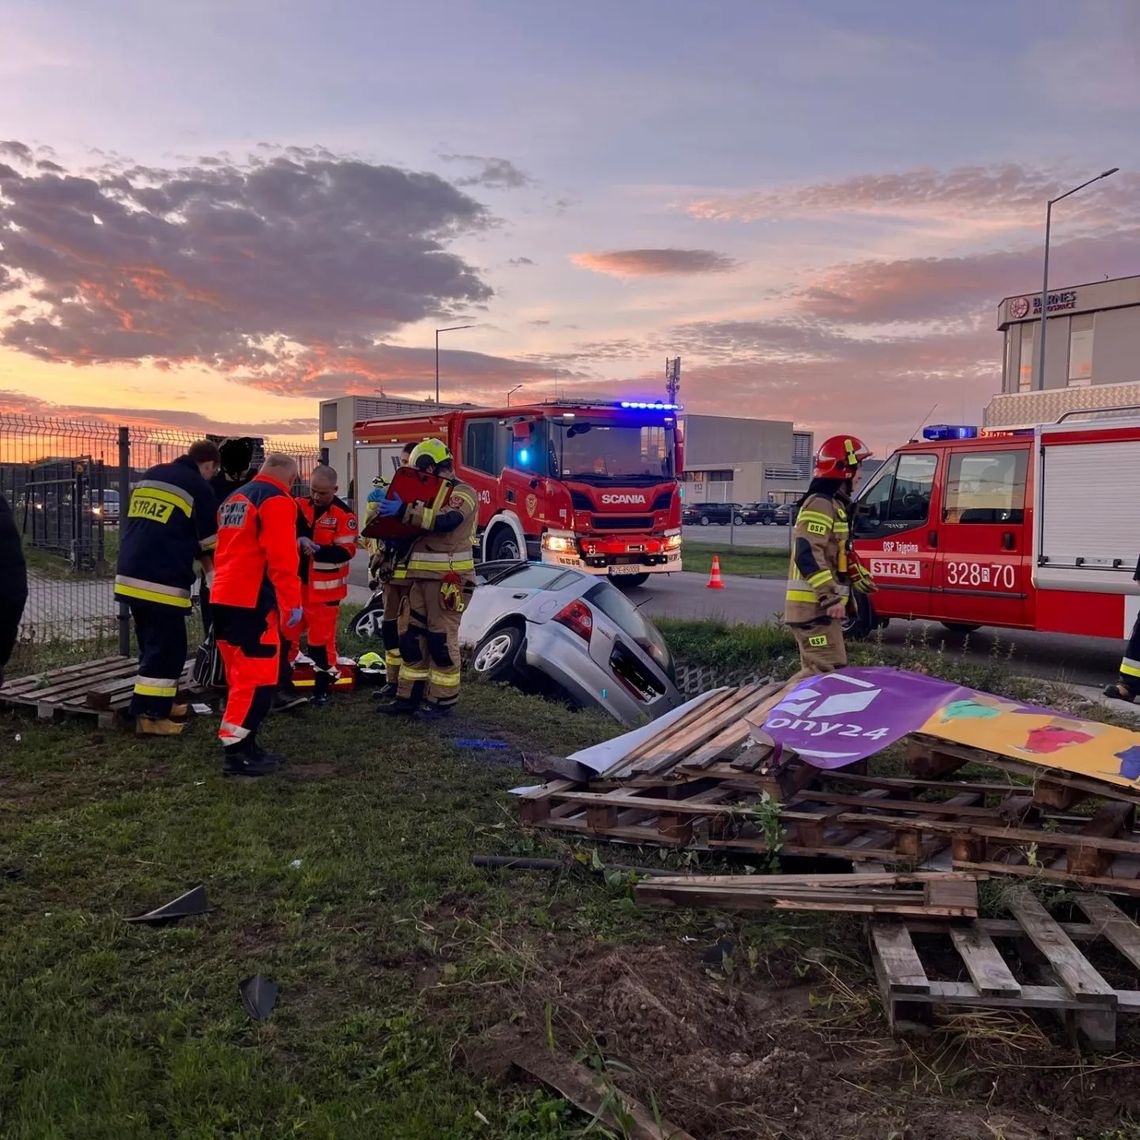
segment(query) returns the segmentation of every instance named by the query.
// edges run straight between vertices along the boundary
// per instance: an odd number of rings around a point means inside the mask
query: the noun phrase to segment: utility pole
[[[681,361],[679,356],[671,359],[667,357],[665,366],[666,378],[667,401],[672,404],[677,403],[680,380],[680,369]]]

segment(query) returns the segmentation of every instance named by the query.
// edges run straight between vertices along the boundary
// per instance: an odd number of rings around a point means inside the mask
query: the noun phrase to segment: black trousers
[[[169,718],[187,656],[187,637],[186,618],[190,611],[180,607],[130,598],[128,602],[139,646],[139,669],[130,706],[131,716],[146,716],[162,719]]]
[[[0,683],[2,683],[4,671],[13,651],[22,615],[27,599],[26,591],[0,594]]]

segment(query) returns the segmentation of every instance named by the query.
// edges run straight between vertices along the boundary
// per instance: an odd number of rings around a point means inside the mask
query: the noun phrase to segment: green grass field
[[[722,573],[747,576],[783,578],[787,576],[789,557],[787,548],[753,548],[692,542],[687,540],[682,544],[682,570],[707,573],[711,570],[712,556],[718,554]]]
[[[468,683],[455,722],[442,731],[379,719],[366,692],[339,695],[331,707],[270,720],[264,740],[292,758],[284,775],[251,783],[223,780],[209,717],[172,742],[94,731],[84,722],[46,724],[0,712],[0,1135],[17,1140],[100,1140],[316,1137],[340,1140],[511,1140],[634,1135],[593,1122],[544,1086],[490,1075],[479,1040],[493,1026],[529,1033],[535,1048],[557,1047],[608,1074],[704,1140],[717,1136],[805,1137],[855,1137],[936,1136],[949,1113],[961,1126],[954,1136],[1037,1135],[1037,1131],[986,1131],[990,1121],[1048,1121],[1054,1137],[1126,1137],[1130,1071],[1092,1068],[1025,1020],[972,1021],[907,1053],[885,1036],[859,921],[839,916],[642,911],[632,901],[630,876],[603,864],[664,864],[713,870],[741,869],[711,856],[599,845],[522,828],[507,789],[528,779],[517,766],[519,750],[565,754],[621,731],[614,722],[504,689]],[[716,645],[744,664],[787,651],[784,631],[673,622],[666,627],[679,655],[698,658]],[[162,929],[123,921],[203,882],[213,910]],[[477,853],[559,856],[564,872],[490,874],[470,864]],[[238,982],[259,972],[281,986],[278,1007],[264,1023],[250,1019],[239,1004]],[[506,742],[506,750],[465,748],[465,738]],[[938,656],[916,646],[931,670]]]

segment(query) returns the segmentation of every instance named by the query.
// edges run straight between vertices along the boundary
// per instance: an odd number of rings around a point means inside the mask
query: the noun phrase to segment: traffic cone
[[[706,588],[711,589],[726,589],[721,576],[719,560],[719,556],[714,554],[712,560],[712,564],[710,576]]]

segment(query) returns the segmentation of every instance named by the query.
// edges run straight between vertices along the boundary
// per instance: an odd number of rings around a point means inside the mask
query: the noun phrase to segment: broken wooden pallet
[[[1059,1013],[1098,1050],[1114,1050],[1118,1015],[1140,1013],[1140,928],[1111,901],[1099,895],[1077,894],[1075,902],[1088,920],[1084,923],[1058,923],[1029,891],[1019,890],[1010,902],[1014,920],[979,919],[963,925],[936,924],[920,919],[875,920],[871,928],[872,957],[892,1031],[902,1022],[924,1020],[932,1006],[1017,1009],[1048,1009]],[[1108,944],[1137,976],[1134,988],[1115,989],[1080,950],[1079,945]],[[961,966],[957,972],[970,980],[938,980],[931,949],[914,935],[935,934],[948,941]],[[998,943],[1011,945],[1004,955]]]
[[[734,911],[772,909],[842,912],[875,915],[896,915],[935,918],[977,918],[978,911],[977,881],[985,875],[954,872],[926,872],[918,873],[871,873],[806,875],[694,875],[656,878],[636,885],[635,894],[637,902],[648,905],[723,909]]]
[[[31,709],[39,719],[49,720],[65,716],[81,716],[94,717],[101,728],[114,727],[129,705],[137,670],[137,660],[116,656],[13,679],[0,688],[0,706]],[[192,660],[186,662],[181,679],[182,686],[188,685],[193,664]]]

